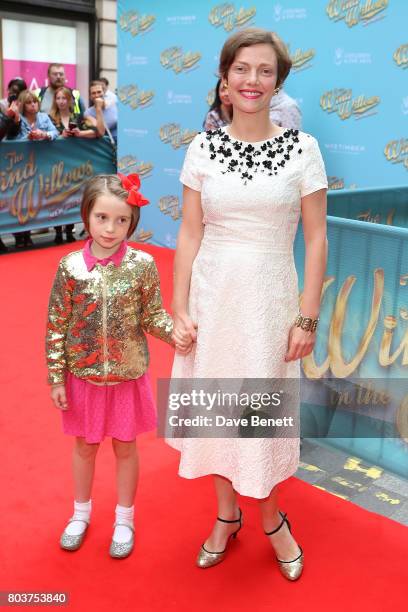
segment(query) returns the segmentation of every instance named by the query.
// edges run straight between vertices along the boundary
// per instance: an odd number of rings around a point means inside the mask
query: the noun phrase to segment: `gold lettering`
[[[350,362],[346,363],[342,356],[341,338],[345,320],[347,303],[352,288],[356,280],[356,276],[349,276],[345,281],[338,295],[331,323],[329,335],[329,353],[331,369],[334,376],[341,378],[345,378],[351,374],[361,362],[367,350],[370,341],[373,335],[377,324],[384,288],[384,272],[381,268],[374,271],[374,287],[372,300],[371,313],[366,329],[361,340],[355,356]]]
[[[389,315],[384,318],[384,331],[380,346],[379,359],[380,365],[385,366],[392,365],[401,354],[403,354],[402,361],[402,366],[408,365],[408,329],[405,333],[399,346],[395,351],[393,355],[390,354],[391,347],[394,331],[398,325],[395,317]]]

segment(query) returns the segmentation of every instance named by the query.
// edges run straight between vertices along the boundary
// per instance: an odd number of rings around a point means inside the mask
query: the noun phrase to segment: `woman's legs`
[[[217,498],[218,512],[217,516],[226,520],[234,520],[239,518],[239,508],[237,502],[236,493],[233,488],[231,482],[225,478],[214,474],[214,482]],[[215,521],[213,529],[209,537],[204,544],[206,550],[213,552],[220,552],[224,550],[231,534],[239,529],[239,523],[224,523],[220,521]]]
[[[299,547],[285,523],[279,531],[269,537],[278,559],[285,561],[290,561],[299,556]],[[279,513],[278,502],[278,487],[275,487],[271,492],[268,498],[260,500],[259,503],[264,531],[269,532],[278,527],[282,521],[282,517]]]
[[[73,453],[73,467],[74,487],[75,501],[82,503],[90,501],[95,468],[95,458],[100,444],[88,444],[83,437],[77,437],[76,440]]]

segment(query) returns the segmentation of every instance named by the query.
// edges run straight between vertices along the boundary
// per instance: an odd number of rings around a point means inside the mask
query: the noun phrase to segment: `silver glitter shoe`
[[[281,560],[276,557],[281,574],[290,581],[294,581],[298,579],[301,575],[303,570],[304,562],[304,556],[302,548],[298,545],[299,547],[299,555],[295,559],[288,561]],[[285,523],[291,533],[291,527],[286,515],[279,511],[280,516],[282,517],[282,521],[277,528],[269,532],[265,532],[265,535],[269,536],[274,534],[279,531]]]
[[[112,537],[109,553],[112,558],[124,558],[128,557],[131,553],[133,549],[134,545],[134,528],[129,525],[125,523],[115,522],[113,526],[114,527],[121,525],[128,527],[132,532],[131,538],[129,542],[122,543],[116,542]]]
[[[66,529],[62,534],[60,540],[60,545],[62,549],[72,551],[78,550],[82,544],[84,538],[88,528],[90,522],[83,520],[76,519],[70,518],[68,524],[74,521],[82,522],[86,524],[85,530],[81,534],[77,535],[71,535],[66,533]]]

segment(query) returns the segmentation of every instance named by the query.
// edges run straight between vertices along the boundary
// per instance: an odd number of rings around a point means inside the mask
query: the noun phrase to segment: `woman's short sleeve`
[[[202,150],[200,146],[201,140],[199,133],[190,144],[187,150],[180,176],[180,181],[185,185],[193,189],[193,190],[201,192],[203,176],[202,171]]]
[[[327,178],[323,159],[316,139],[309,135],[305,135],[308,141],[303,147],[303,164],[302,175],[300,185],[300,194],[302,198],[314,192],[328,187]]]

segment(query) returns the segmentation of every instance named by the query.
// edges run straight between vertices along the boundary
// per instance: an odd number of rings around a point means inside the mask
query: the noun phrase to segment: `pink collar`
[[[98,263],[103,266],[105,266],[111,262],[117,267],[119,267],[126,253],[127,249],[127,245],[126,241],[123,241],[118,249],[115,253],[108,257],[103,259],[99,259],[93,255],[91,251],[92,239],[88,239],[84,247],[83,251],[83,255],[86,266],[88,271],[91,271],[95,266]]]

